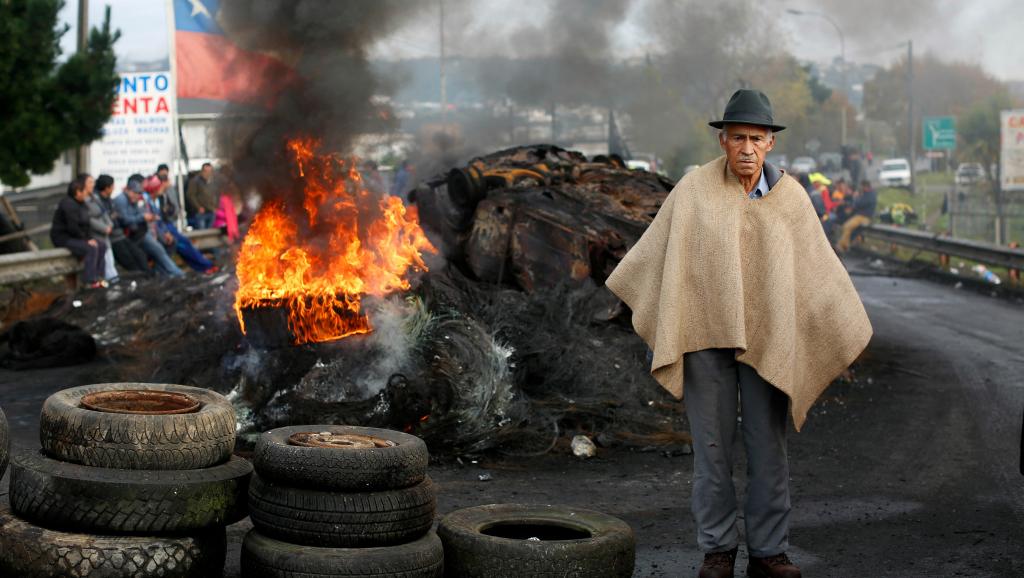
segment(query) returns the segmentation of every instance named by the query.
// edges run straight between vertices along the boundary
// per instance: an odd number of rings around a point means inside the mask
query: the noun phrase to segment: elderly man
[[[770,100],[757,90],[739,90],[731,97],[722,120],[713,122],[725,155],[684,176],[666,200],[650,227],[610,276],[606,285],[632,309],[634,328],[653,350],[652,376],[676,397],[684,397],[695,452],[692,503],[699,547],[706,553],[699,578],[731,578],[739,543],[737,500],[732,475],[733,450],[738,414],[747,458],[747,494],[744,507],[749,576],[761,578],[799,578],[801,570],[787,558],[790,508],[787,448],[787,412],[799,431],[814,400],[864,349],[871,335],[871,326],[849,277],[825,237],[808,195],[796,180],[764,161],[782,127],[774,123]]]

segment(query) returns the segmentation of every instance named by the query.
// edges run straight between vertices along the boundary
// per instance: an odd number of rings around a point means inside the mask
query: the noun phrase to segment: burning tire
[[[10,503],[15,514],[35,523],[54,529],[103,533],[144,533],[189,532],[212,526],[223,526],[240,520],[246,516],[246,494],[252,467],[248,461],[236,457],[223,464],[200,470],[177,471],[104,469],[57,461],[38,452],[22,450],[13,455],[10,485]]]
[[[8,424],[4,412],[0,408],[0,478],[2,478],[6,470],[8,464],[10,444]]]
[[[444,566],[442,545],[436,534],[431,532],[412,542],[396,546],[358,549],[309,547],[290,544],[267,537],[254,529],[247,534],[242,545],[241,562],[241,572],[243,576],[255,578],[293,578],[303,576],[329,577],[420,578],[439,578],[443,576]]]
[[[47,454],[59,460],[104,468],[150,470],[186,470],[204,468],[226,462],[234,449],[236,422],[234,410],[229,401],[221,395],[205,389],[179,385],[122,383],[83,386],[64,390],[51,395],[44,404],[41,415],[40,436],[42,447]]]
[[[119,536],[95,536],[54,531],[39,527],[14,516],[5,503],[0,508],[0,576],[37,577],[62,576],[76,578],[102,577],[107,578],[150,576],[176,578],[220,576],[224,565],[226,542],[224,529],[183,536],[163,537]]]
[[[278,428],[261,434],[255,450],[254,465],[257,472],[264,479],[299,487],[341,491],[370,491],[409,487],[423,482],[428,464],[428,451],[424,442],[418,437],[400,432],[382,429],[332,425],[308,425]],[[305,433],[327,433],[352,441],[351,445],[363,439],[367,447],[348,447],[340,449],[339,443],[325,443],[306,445],[295,445],[295,438]]]
[[[633,576],[635,556],[635,539],[632,529],[619,519],[594,511],[547,506],[511,505],[481,506],[455,511],[441,521],[438,532],[445,549],[446,575],[461,578],[499,578],[535,575],[587,578],[623,578]]]
[[[258,475],[254,475],[249,490],[249,512],[254,526],[261,534],[293,544],[339,548],[358,548],[394,545],[417,539],[429,531],[433,524],[436,502],[434,485],[429,478],[412,487],[372,492],[358,492],[340,493],[289,487],[265,481]]]

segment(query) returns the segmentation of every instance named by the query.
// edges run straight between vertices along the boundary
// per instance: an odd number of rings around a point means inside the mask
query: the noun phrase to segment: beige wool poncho
[[[799,431],[809,409],[824,389],[863,352],[872,334],[871,325],[850,278],[825,237],[807,193],[794,178],[784,174],[763,198],[750,200],[723,156],[686,175],[673,189],[650,226],[606,281],[609,288],[632,309],[634,329],[653,350],[652,376],[678,399],[683,395],[683,353],[712,348],[736,348],[736,360],[754,368],[760,376],[789,396],[792,420]]]

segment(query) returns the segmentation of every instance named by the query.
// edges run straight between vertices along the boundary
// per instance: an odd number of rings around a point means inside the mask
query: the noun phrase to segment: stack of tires
[[[248,578],[309,576],[325,577],[430,578],[443,576],[443,547],[432,529],[436,505],[435,488],[426,473],[428,453],[424,442],[415,436],[388,430],[347,426],[314,425],[279,428],[262,434],[254,454],[255,471],[249,490],[250,517],[254,528],[243,541],[241,564],[242,575]]]
[[[0,576],[207,577],[222,575],[226,542],[224,527],[245,517],[247,488],[253,467],[248,461],[232,456],[235,440],[235,413],[230,403],[222,396],[204,389],[177,385],[121,383],[83,386],[61,391],[46,399],[41,416],[41,450],[16,451],[11,459],[10,506],[0,506]]]

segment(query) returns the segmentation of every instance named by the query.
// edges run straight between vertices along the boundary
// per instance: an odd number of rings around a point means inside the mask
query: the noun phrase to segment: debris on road
[[[578,435],[572,438],[571,445],[572,451],[575,456],[586,459],[594,456],[597,450],[596,445],[586,436],[582,435]]]

